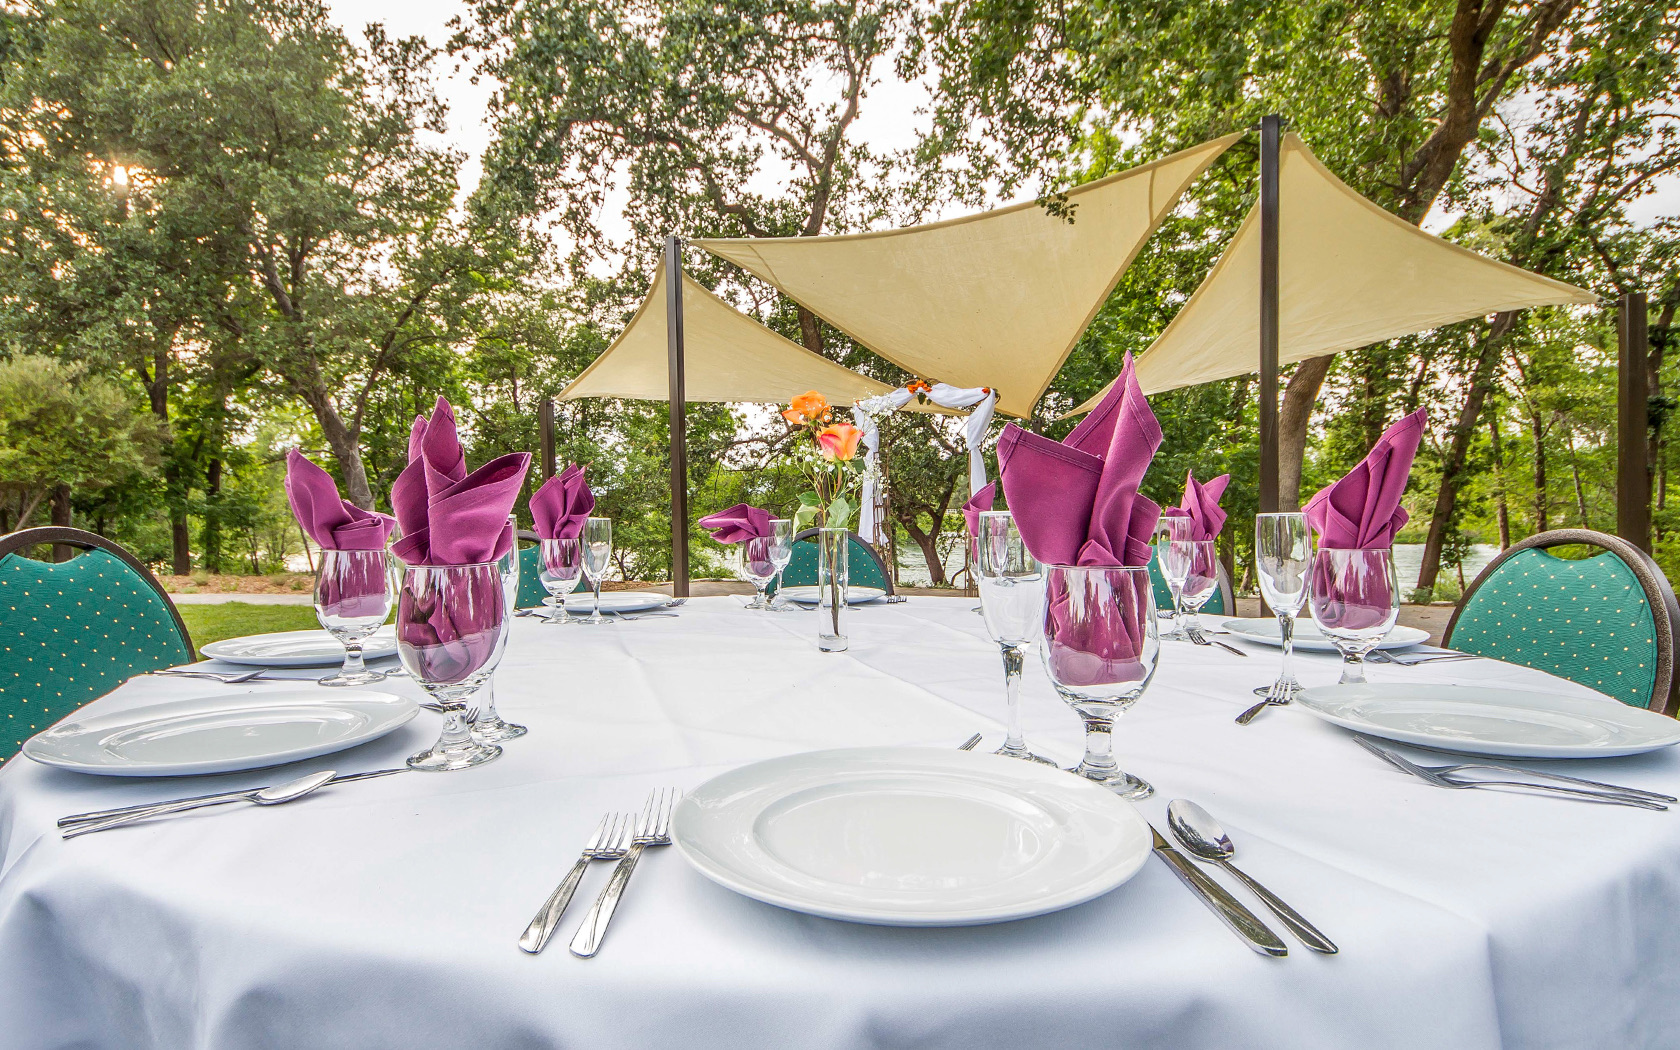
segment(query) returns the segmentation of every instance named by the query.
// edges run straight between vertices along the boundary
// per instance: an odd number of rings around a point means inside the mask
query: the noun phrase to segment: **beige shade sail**
[[[683,282],[684,357],[685,401],[784,403],[809,390],[818,390],[833,404],[848,405],[857,399],[885,394],[893,388],[830,361],[779,335],[741,313],[685,275]],[[599,397],[667,401],[669,368],[665,268],[661,266],[644,301],[616,340],[561,393],[560,401]]]
[[[1592,293],[1475,253],[1423,231],[1364,198],[1330,172],[1297,136],[1289,133],[1281,144],[1279,168],[1279,365],[1378,342],[1501,311],[1555,304],[1588,304],[1597,300]],[[1146,394],[1257,372],[1259,348],[1259,217],[1253,208],[1208,276],[1154,343],[1137,358],[1136,374]],[[1087,412],[1100,401],[1107,388],[1067,415]]]
[[[1230,135],[1067,191],[1071,222],[1031,202],[932,224],[861,234],[803,238],[698,239],[692,242],[758,276],[873,351],[921,377],[961,387],[989,387],[999,392],[999,411],[1027,416],[1146,239],[1177,203],[1185,188],[1240,135]]]

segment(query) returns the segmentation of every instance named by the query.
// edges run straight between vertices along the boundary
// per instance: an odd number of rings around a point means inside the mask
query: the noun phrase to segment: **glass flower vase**
[[[817,609],[819,616],[818,639],[819,648],[826,652],[845,652],[850,644],[844,628],[847,605],[849,543],[851,532],[842,528],[821,528],[818,533],[818,598]]]

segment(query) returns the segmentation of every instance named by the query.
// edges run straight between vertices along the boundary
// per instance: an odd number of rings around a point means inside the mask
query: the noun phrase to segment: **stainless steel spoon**
[[[1257,895],[1267,906],[1309,949],[1325,954],[1336,954],[1338,947],[1288,905],[1258,882],[1234,866],[1230,859],[1234,853],[1234,846],[1222,827],[1206,810],[1189,800],[1177,799],[1168,805],[1168,824],[1174,835],[1184,847],[1199,858],[1220,865]]]
[[[109,819],[64,830],[61,837],[68,839],[159,816],[235,801],[247,801],[266,806],[287,803],[310,793],[332,780],[336,775],[334,770],[324,770],[301,777],[293,781],[244,793],[233,797],[219,796],[216,801],[194,800],[163,804]]]

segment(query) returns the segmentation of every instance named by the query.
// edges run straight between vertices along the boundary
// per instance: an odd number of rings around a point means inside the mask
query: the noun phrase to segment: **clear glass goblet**
[[[776,593],[767,608],[773,612],[792,611],[798,607],[783,594],[783,575],[792,558],[795,531],[792,519],[772,519],[772,534],[771,559],[775,569]]]
[[[583,543],[580,538],[556,538],[539,540],[539,577],[549,597],[544,604],[550,606],[552,612],[543,622],[552,624],[566,624],[578,622],[566,609],[563,597],[574,592],[581,579]]]
[[[472,725],[472,732],[477,740],[487,743],[498,743],[525,735],[528,731],[528,727],[508,722],[501,717],[496,707],[494,673],[486,681],[483,690],[485,701]],[[514,537],[508,553],[496,563],[503,587],[505,613],[508,629],[504,631],[493,663],[498,666],[511,634],[512,617],[517,606],[520,578],[520,568],[516,521],[510,516],[509,527]]]
[[[1157,561],[1162,575],[1167,583],[1172,601],[1172,629],[1160,637],[1173,640],[1188,640],[1183,625],[1182,598],[1183,587],[1190,571],[1189,548],[1184,545],[1195,539],[1193,519],[1185,515],[1163,515],[1158,520],[1156,535]]]
[[[1159,639],[1151,578],[1147,566],[1127,567],[1047,565],[1042,660],[1054,688],[1085,722],[1086,753],[1074,772],[1103,785],[1125,798],[1142,799],[1153,793],[1151,784],[1119,769],[1112,754],[1113,721],[1141,696],[1157,668]]]
[[[1304,514],[1297,512],[1260,513],[1256,517],[1255,550],[1257,576],[1261,594],[1278,619],[1282,653],[1279,677],[1272,685],[1257,687],[1252,691],[1278,704],[1289,703],[1301,687],[1292,670],[1293,634],[1295,619],[1307,602],[1307,578],[1312,562],[1311,531]]]
[[[976,533],[978,556],[976,564],[982,610],[988,633],[1000,646],[1005,674],[1007,707],[1006,740],[995,754],[1044,763],[1050,762],[1026,747],[1020,726],[1020,685],[1025,646],[1040,637],[1042,631],[1045,582],[1043,566],[1027,550],[1011,513],[1005,510],[980,513]]]
[[[338,672],[318,680],[321,685],[337,687],[359,686],[383,680],[387,675],[365,667],[362,653],[364,641],[384,624],[392,609],[392,592],[386,550],[380,548],[369,550],[322,550],[315,586],[314,603],[318,621],[346,650],[345,660]]]
[[[610,518],[600,517],[589,517],[585,523],[583,556],[585,569],[592,585],[594,602],[592,615],[581,622],[591,625],[599,625],[612,622],[609,618],[602,615],[600,608],[601,583],[611,563],[612,551],[612,522]]]
[[[439,741],[407,760],[408,767],[424,771],[458,770],[491,761],[502,754],[500,746],[475,740],[470,727],[476,716],[476,695],[495,669],[508,623],[501,573],[496,562],[455,566],[405,565],[397,606],[398,653],[404,666],[445,715]]]
[[[772,555],[774,544],[772,537],[755,537],[740,543],[738,572],[741,578],[755,585],[756,595],[747,608],[757,610],[767,609],[766,587],[776,574],[776,570]]]
[[[1313,621],[1343,655],[1342,674],[1338,684],[1365,684],[1363,657],[1377,645],[1396,623],[1399,604],[1398,584],[1391,549],[1339,549],[1320,547],[1315,555],[1309,588],[1309,603]]]
[[[1216,545],[1214,540],[1171,540],[1173,559],[1184,563],[1187,569],[1184,581],[1180,586],[1179,605],[1182,617],[1181,628],[1188,639],[1194,642],[1203,638],[1199,613],[1217,588],[1218,578]]]

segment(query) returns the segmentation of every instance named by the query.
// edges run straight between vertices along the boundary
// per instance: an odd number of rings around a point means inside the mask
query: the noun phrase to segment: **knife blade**
[[[1256,916],[1179,852],[1151,825],[1154,852],[1166,863],[1189,889],[1234,932],[1256,952],[1275,957],[1288,956],[1287,946]]]
[[[136,804],[119,808],[75,814],[57,819],[58,828],[67,828],[77,824],[95,822],[126,815],[167,804],[193,803],[205,806],[215,805],[237,801],[253,790],[261,790],[247,787],[234,791],[216,793],[180,799]],[[380,777],[407,771],[407,766],[363,772],[337,775],[328,784],[339,784]]]

